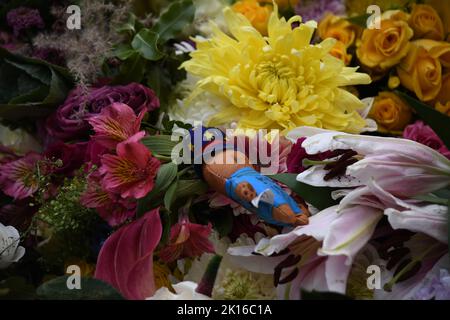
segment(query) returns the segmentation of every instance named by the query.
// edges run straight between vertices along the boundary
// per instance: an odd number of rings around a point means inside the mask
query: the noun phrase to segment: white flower
[[[42,152],[41,146],[37,140],[32,136],[22,129],[18,129],[12,130],[5,126],[0,125],[0,144],[6,147],[10,148],[17,153],[21,154],[25,154],[30,151]]]
[[[167,112],[171,120],[180,121],[193,125],[197,122],[202,122],[203,125],[207,126],[209,118],[219,112],[225,105],[226,101],[206,91],[203,92],[192,99],[188,100],[188,96],[191,94],[198,79],[188,74],[187,79],[179,83],[176,87],[174,92],[174,96]]]
[[[163,287],[157,290],[155,294],[151,297],[145,300],[211,300],[211,298],[205,295],[196,292],[197,284],[193,282],[189,281],[184,281],[179,283],[172,286],[176,293],[172,293],[167,287]]]
[[[19,246],[20,236],[18,231],[12,226],[5,226],[0,222],[0,269],[6,268],[14,262],[16,262],[22,258],[25,253],[25,248]]]
[[[230,0],[193,0],[196,9],[194,21],[194,25],[197,30],[202,34],[208,36],[212,34],[212,31],[210,23],[211,21],[215,23],[221,30],[226,30],[226,25],[223,13],[223,9],[229,4]]]

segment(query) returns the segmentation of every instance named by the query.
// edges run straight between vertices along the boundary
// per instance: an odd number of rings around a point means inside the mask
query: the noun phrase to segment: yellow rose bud
[[[358,40],[356,53],[358,58],[363,65],[371,69],[376,69],[380,71],[386,70],[398,64],[408,53],[410,45],[409,41],[413,36],[413,31],[409,26],[407,22],[407,15],[401,12],[393,11],[384,13],[381,22],[381,29],[364,29],[360,42]]]
[[[438,58],[433,56],[424,48],[416,43],[413,43],[407,56],[397,68],[397,73],[401,81],[401,84],[408,89],[414,92],[420,100],[426,102],[435,99],[441,89],[442,73],[442,69],[441,64]]]
[[[442,41],[437,41],[426,39],[420,39],[422,40],[418,40],[414,41],[414,45],[415,44],[426,49],[430,54],[432,56],[439,59],[441,63],[444,67],[450,67],[450,43]]]
[[[267,30],[268,20],[270,15],[272,11],[272,6],[261,6],[258,1],[254,0],[243,0],[235,3],[232,7],[233,11],[243,14],[262,35],[267,35]]]
[[[449,116],[450,116],[450,101],[446,101],[448,102],[444,104],[442,104],[439,102],[436,103],[435,108],[438,111]]]
[[[351,62],[352,56],[353,55],[347,54],[347,49],[345,45],[345,44],[340,41],[337,41],[333,48],[331,49],[330,54],[335,57],[341,60],[347,65]]]
[[[369,117],[373,119],[377,122],[379,131],[384,132],[399,133],[411,122],[412,114],[410,107],[406,104],[395,94],[387,91],[379,93],[375,100],[371,110],[369,113]]]
[[[420,4],[414,4],[413,7],[410,18],[408,22],[411,27],[414,31],[414,38],[422,38],[438,40],[444,40],[444,29],[442,21],[438,14],[434,8],[428,5]]]
[[[335,16],[332,14],[327,14],[320,22],[318,26],[318,34],[321,39],[334,38],[343,43],[347,48],[353,44],[357,35],[357,27],[353,25],[348,21],[340,17]]]
[[[388,81],[388,85],[389,89],[394,90],[392,89],[396,89],[400,84],[400,80],[399,77],[395,76],[390,76]]]

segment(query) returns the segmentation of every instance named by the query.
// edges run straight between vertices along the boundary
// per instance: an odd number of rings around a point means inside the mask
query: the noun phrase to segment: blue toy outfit
[[[225,186],[227,195],[232,199],[250,211],[254,212],[263,220],[271,224],[282,226],[289,226],[287,224],[274,220],[272,216],[272,211],[273,207],[278,207],[284,204],[288,204],[294,212],[298,215],[302,213],[296,202],[277,184],[271,179],[261,174],[255,170],[249,167],[245,167],[236,171],[231,177],[226,180],[226,184]],[[269,188],[274,193],[274,203],[270,204],[266,202],[260,202],[258,208],[254,207],[250,202],[241,199],[236,195],[235,191],[238,185],[243,182],[248,182],[254,189],[257,195],[257,196]]]

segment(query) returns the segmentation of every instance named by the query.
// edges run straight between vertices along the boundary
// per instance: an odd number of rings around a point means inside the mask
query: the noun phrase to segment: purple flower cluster
[[[45,47],[47,48],[38,48],[33,51],[33,57],[39,59],[46,61],[53,64],[61,66],[65,66],[66,62],[65,56],[63,52],[61,50],[53,48],[49,48]]]
[[[78,87],[71,91],[66,100],[47,120],[45,125],[46,133],[54,140],[61,140],[66,141],[88,135],[90,128],[90,124],[86,121],[92,116],[100,113],[102,109],[116,102],[124,103],[133,109],[137,114],[144,110],[151,111],[159,108],[159,100],[154,91],[140,84],[134,83],[123,86],[105,86],[98,88],[89,88],[87,92]]]
[[[304,22],[311,20],[319,22],[327,13],[332,13],[335,15],[342,15],[346,13],[345,5],[343,0],[315,0],[311,1],[300,1],[298,5],[295,8],[296,14],[301,16]]]
[[[36,28],[43,29],[45,26],[44,22],[38,10],[26,7],[20,7],[10,10],[7,14],[7,22],[9,26],[13,29],[14,36],[18,37],[22,32],[32,28]]]
[[[414,299],[419,300],[429,300],[433,299],[438,300],[450,300],[450,275],[447,270],[441,268],[439,275],[433,278],[423,287],[415,294]]]
[[[412,140],[425,145],[441,153],[446,157],[450,159],[450,151],[439,137],[433,130],[430,126],[426,125],[423,121],[419,120],[413,124],[409,125],[404,129],[403,133],[403,137],[406,139]]]

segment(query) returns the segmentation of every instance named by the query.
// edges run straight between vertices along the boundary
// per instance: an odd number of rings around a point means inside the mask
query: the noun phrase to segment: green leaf
[[[129,13],[129,16],[127,22],[121,25],[117,30],[118,33],[128,33],[126,32],[136,33],[136,20],[137,22],[136,15],[133,13]]]
[[[146,137],[141,140],[143,144],[153,152],[153,153],[164,156],[171,156],[172,151],[175,146],[180,142],[176,141],[171,141],[171,136],[167,135],[158,135],[156,136],[150,136]]]
[[[365,14],[361,15],[352,17],[346,18],[346,20],[355,25],[359,26],[363,28],[367,28],[367,21],[371,14]]]
[[[44,283],[37,290],[38,296],[43,299],[60,300],[123,300],[123,297],[113,287],[106,283],[97,279],[91,278],[81,277],[81,289],[68,289],[67,284],[67,280],[69,276],[61,276]]]
[[[162,192],[163,192],[172,184],[173,180],[177,177],[178,167],[175,163],[170,162],[165,164],[161,166],[158,172],[154,187],[150,193],[144,198],[139,200],[138,203],[137,215],[141,216],[150,209],[150,204],[155,197]]]
[[[213,225],[214,229],[218,232],[221,237],[227,236],[232,230],[233,224],[233,220],[234,216],[232,212],[226,211],[218,211],[211,215],[210,219]]]
[[[46,66],[35,64],[28,64],[11,61],[5,58],[5,62],[25,72],[30,76],[43,83],[43,84],[50,85],[51,78],[51,74],[49,70]]]
[[[338,201],[331,199],[331,192],[337,189],[334,188],[324,187],[316,187],[305,184],[298,181],[296,179],[297,174],[292,174],[286,173],[284,174],[279,174],[271,176],[270,177],[288,186],[291,190],[297,194],[305,201],[311,204],[318,209],[322,210],[334,205],[338,204]]]
[[[163,245],[167,244],[169,240],[170,235],[171,223],[171,218],[168,212],[164,210],[160,210],[160,213],[161,223],[163,227],[162,235],[161,237],[160,244]]]
[[[449,127],[450,121],[450,117],[438,111],[402,92],[396,91],[397,94],[401,97],[415,110],[424,122],[428,124],[436,133],[442,140],[447,147],[450,148],[450,132]]]
[[[130,58],[136,51],[128,44],[121,44],[114,49],[114,56],[121,60],[126,60]]]
[[[139,83],[143,79],[145,70],[146,63],[147,61],[141,57],[141,56],[138,52],[134,52],[130,57],[121,64],[120,69],[119,75],[114,79],[113,83],[114,85],[121,84],[127,84],[131,82],[135,82]]]
[[[182,199],[180,198],[184,198],[195,195],[201,195],[205,193],[208,189],[208,185],[202,181],[200,180],[179,180],[178,184],[177,193],[177,198]]]
[[[176,199],[178,194],[177,190],[178,186],[178,180],[175,180],[168,189],[165,195],[164,196],[164,203],[165,207],[169,212],[171,209],[171,207],[174,202]]]
[[[175,38],[179,34],[185,29],[187,25],[191,24],[194,18],[195,14],[195,7],[192,0],[182,0],[174,2],[167,9],[160,17],[156,24],[153,26],[152,31],[159,35],[158,43],[163,44],[169,40]]]
[[[131,44],[132,48],[141,54],[142,57],[148,60],[155,61],[159,60],[165,55],[161,52],[160,52],[157,46],[159,35],[156,33],[148,29],[141,29],[138,34],[135,35]]]

